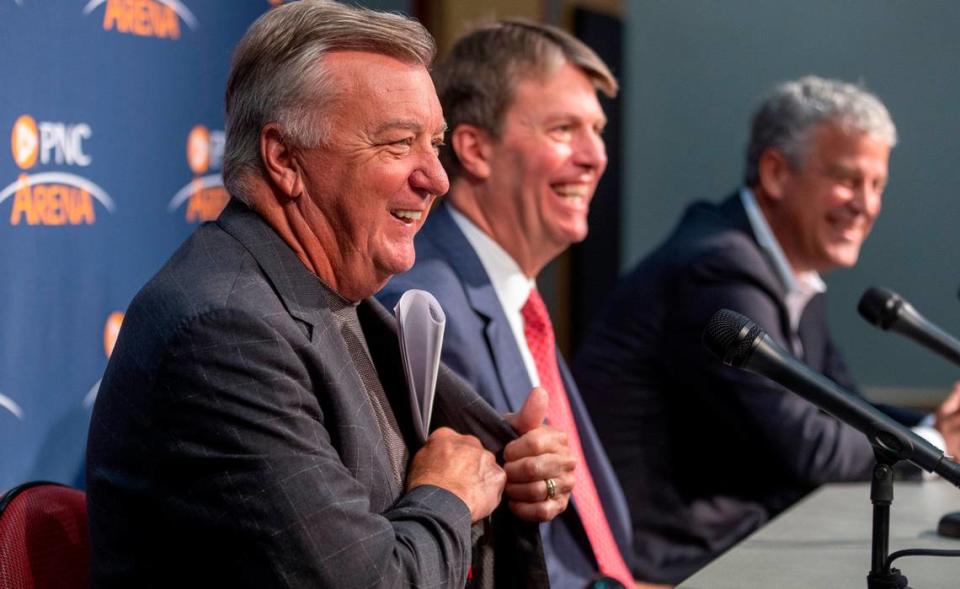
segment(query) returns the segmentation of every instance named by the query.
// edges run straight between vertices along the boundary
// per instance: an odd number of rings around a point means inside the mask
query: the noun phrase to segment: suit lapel
[[[606,455],[575,382],[558,349],[558,365],[581,441],[581,445],[610,528],[624,554],[628,554],[632,545],[632,530],[628,504],[621,488],[617,481],[615,472]]]
[[[321,361],[324,372],[325,390],[335,392],[348,409],[361,437],[358,443],[342,445],[339,449],[344,464],[370,492],[372,508],[381,511],[391,504],[401,492],[390,475],[392,469],[373,410],[364,392],[366,390],[330,310],[323,305],[320,289],[324,288],[320,279],[306,268],[293,251],[261,217],[241,203],[231,200],[218,221],[219,225],[247,249],[276,291],[290,315],[299,322]],[[405,435],[410,428],[408,409],[406,421],[402,421],[402,413],[396,416]]]
[[[772,263],[759,244],[741,200],[739,193],[735,193],[719,204],[719,209],[732,227],[738,231],[747,235],[768,263],[763,269],[761,276],[764,287],[771,291],[778,299],[782,299],[785,294],[785,288]]]
[[[444,426],[476,436],[493,452],[499,452],[505,444],[515,437],[515,433],[497,412],[475,393],[470,386],[446,366],[440,364],[431,430]],[[395,392],[398,396],[390,399],[401,400],[400,394],[404,402],[394,405],[403,405],[403,409],[395,409],[399,421],[400,413],[404,414],[406,423],[412,424],[408,390],[404,378],[395,320],[379,302],[372,298],[363,302],[358,309],[363,329],[382,380],[397,384]]]
[[[335,323],[329,310],[321,306],[318,290],[322,287],[318,277],[309,272],[295,254],[259,216],[241,203],[231,200],[217,222],[248,250],[273,285],[290,314],[303,323],[314,346],[322,343],[324,357],[335,359],[331,366],[353,364],[342,337],[333,333]],[[358,316],[379,376],[413,454],[420,447],[415,441],[407,386],[403,372],[394,317],[373,298],[359,304]],[[443,424],[465,433],[476,435],[493,451],[498,451],[516,435],[502,418],[463,381],[445,366],[441,366],[431,430]],[[492,288],[475,254],[448,214],[443,214],[456,234],[449,237],[460,255],[470,254],[474,260],[473,279],[482,277],[484,283],[471,287],[486,316],[497,310],[501,320],[491,320],[496,324],[491,331],[499,339],[503,334],[510,337],[509,344],[516,346]],[[355,370],[331,370],[327,376],[332,380],[331,388],[342,391],[364,391],[363,384]],[[379,432],[372,410],[362,411],[368,431]],[[381,472],[391,472],[386,453],[377,453],[376,459]]]
[[[416,433],[411,405],[412,394],[407,383],[401,355],[395,319],[376,299],[371,298],[361,302],[357,309],[358,315],[373,362],[385,392],[390,401],[391,406],[411,455],[415,454],[422,445]]]
[[[785,286],[775,269],[772,261],[767,254],[759,244],[738,192],[735,193],[723,201],[719,206],[722,212],[735,229],[749,236],[751,240],[767,263],[762,269],[756,268],[756,275],[760,281],[760,285],[771,293],[773,300],[778,301],[778,309],[782,332],[789,338],[791,333],[788,313],[783,303],[786,293]]]
[[[549,587],[549,583],[538,524],[519,520],[511,514],[504,500],[484,524],[474,524],[477,532],[472,548],[476,579],[489,579],[486,568],[493,563],[493,585],[499,587]],[[497,455],[502,464],[502,448],[516,437],[516,433],[490,405],[474,392],[470,386],[452,371],[441,364],[438,375],[431,430],[443,426],[477,437],[486,448]],[[402,369],[397,338],[395,319],[374,299],[369,299],[358,308],[373,354],[373,346],[379,347],[383,356],[377,360],[387,363],[388,369],[400,374]]]
[[[444,203],[436,209],[430,223],[430,232],[426,235],[445,256],[459,276],[472,309],[485,323],[484,338],[493,359],[506,407],[513,412],[519,411],[532,386],[514,336],[495,290],[475,251],[454,221]]]
[[[365,389],[356,370],[337,369],[353,363],[342,337],[336,331],[332,313],[322,305],[318,291],[321,287],[319,279],[307,270],[293,252],[259,216],[241,203],[231,200],[217,223],[250,252],[276,290],[291,316],[302,322],[307,336],[323,359],[327,389],[336,393],[355,409],[351,416],[362,436],[360,442],[339,449],[344,465],[370,490],[371,510],[384,511],[395,501],[397,494],[382,492],[392,487],[391,469],[372,408],[360,392]],[[491,451],[500,454],[504,445],[515,438],[515,433],[502,417],[450,370],[441,365],[431,427],[448,426],[460,432],[476,436]],[[549,587],[538,526],[513,517],[503,503],[493,516],[493,537],[483,540],[497,555],[494,571],[499,586]],[[358,316],[377,371],[408,443],[413,439],[409,399],[403,374],[394,318],[374,299],[367,299],[358,306]],[[419,447],[410,444],[411,457]]]
[[[235,199],[231,199],[219,218],[217,223],[247,249],[274,287],[289,313],[311,329],[310,337],[315,343],[319,334],[312,333],[312,329],[319,324],[331,325],[330,317],[320,305],[319,289],[323,287],[319,278],[308,270],[294,252],[259,215]]]

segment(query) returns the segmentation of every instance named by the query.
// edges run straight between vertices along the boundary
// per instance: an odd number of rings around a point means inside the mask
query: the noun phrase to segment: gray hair
[[[224,183],[229,193],[245,202],[249,199],[243,180],[251,173],[263,174],[259,150],[259,136],[263,127],[270,122],[278,122],[285,139],[300,147],[318,147],[329,138],[329,124],[317,107],[329,103],[337,94],[320,59],[332,51],[365,51],[386,55],[411,64],[430,66],[436,51],[435,41],[418,21],[398,14],[385,13],[325,0],[303,0],[273,8],[252,24],[236,48],[226,90],[226,140],[223,168]]]
[[[835,125],[846,131],[863,133],[892,147],[897,143],[897,131],[888,111],[878,98],[857,85],[813,76],[806,77],[780,84],[764,99],[753,116],[749,143],[747,148],[744,181],[746,186],[755,186],[759,181],[759,160],[765,150],[772,148],[782,152],[794,168],[801,166],[808,147],[810,130],[823,123]]]
[[[448,128],[452,130],[461,124],[470,124],[499,136],[505,113],[513,99],[516,83],[522,79],[545,79],[567,62],[579,68],[597,89],[612,98],[618,91],[618,82],[607,66],[592,49],[568,33],[558,28],[521,19],[506,19],[500,21],[482,24],[458,40],[447,57],[436,65],[433,76]],[[452,147],[443,146],[439,154],[448,175],[453,179],[462,171],[459,160]]]

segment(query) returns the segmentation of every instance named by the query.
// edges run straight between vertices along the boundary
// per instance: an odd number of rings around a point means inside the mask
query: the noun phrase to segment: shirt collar
[[[477,254],[504,309],[513,312],[519,312],[525,303],[532,289],[536,287],[535,280],[524,275],[516,261],[495,241],[453,206],[449,206],[448,209],[453,219]]]
[[[816,294],[825,292],[827,287],[819,274],[814,271],[804,272],[798,276],[794,274],[779,243],[776,239],[757,202],[754,194],[749,188],[743,187],[740,191],[740,198],[748,218],[750,225],[759,245],[769,258],[787,293],[792,294],[809,293],[809,299]]]

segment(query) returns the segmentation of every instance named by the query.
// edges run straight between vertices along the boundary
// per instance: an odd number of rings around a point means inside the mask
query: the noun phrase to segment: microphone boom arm
[[[777,382],[793,392],[805,398],[836,418],[850,425],[865,435],[877,451],[884,453],[895,460],[907,460],[924,470],[937,473],[960,488],[960,466],[948,459],[934,446],[859,397],[839,390],[837,385],[822,375],[809,369],[765,335],[757,339],[750,362],[740,368],[759,374]],[[824,389],[835,393],[828,395],[821,394]],[[810,380],[815,380],[816,387],[811,386]]]

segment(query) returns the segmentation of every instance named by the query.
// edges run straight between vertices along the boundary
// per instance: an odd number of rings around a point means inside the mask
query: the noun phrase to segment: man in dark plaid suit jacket
[[[227,139],[223,179],[233,198],[218,220],[198,228],[132,302],[100,390],[89,437],[87,474],[94,586],[379,587],[547,586],[537,525],[520,519],[548,520],[567,507],[573,460],[563,434],[544,426],[545,398],[537,393],[508,423],[447,369],[441,369],[434,415],[435,429],[423,445],[414,436],[392,317],[370,297],[395,273],[408,269],[414,261],[413,239],[435,198],[449,188],[435,151],[445,132],[441,110],[427,69],[434,52],[433,40],[416,21],[328,2],[307,0],[273,9],[251,27],[237,49],[227,90]],[[541,494],[547,477],[564,483],[554,498]]]

